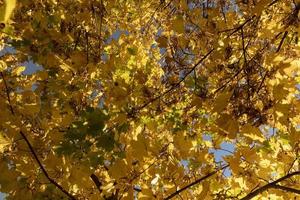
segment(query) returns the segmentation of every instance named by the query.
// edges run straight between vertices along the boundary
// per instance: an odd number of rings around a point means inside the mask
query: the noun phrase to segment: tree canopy
[[[127,199],[131,200],[162,199],[214,199],[218,200],[227,199],[300,199],[300,103],[299,99],[300,51],[299,39],[300,25],[300,0],[96,0],[0,0],[0,192],[5,193],[7,199],[21,200],[34,199]]]

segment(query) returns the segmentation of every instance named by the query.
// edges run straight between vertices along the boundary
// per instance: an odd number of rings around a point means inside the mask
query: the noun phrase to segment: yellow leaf
[[[5,4],[0,10],[0,22],[7,22],[9,19],[16,5],[16,0],[5,0]]]
[[[9,140],[3,136],[1,132],[0,133],[0,153],[4,153],[3,152],[7,145],[8,146],[10,144]]]
[[[101,187],[101,189],[105,192],[103,193],[109,192],[114,188],[114,184],[112,181],[111,183],[107,183],[107,184]]]
[[[1,72],[7,69],[7,65],[4,61],[0,60],[0,72]]]
[[[153,193],[151,189],[146,187],[144,188],[143,186],[142,190],[138,195],[138,199],[140,200],[144,200],[155,199],[153,195]]]
[[[238,183],[239,187],[243,188],[247,188],[246,182],[245,182],[244,178],[240,177],[239,178],[235,178],[234,181],[234,182]]]
[[[72,190],[75,192],[79,190],[80,189],[85,188],[89,186],[91,186],[92,182],[90,181],[89,174],[91,173],[88,167],[82,166],[73,166],[71,167],[70,168],[70,175],[68,178],[70,182],[74,184]]]
[[[262,13],[266,6],[267,5],[270,3],[270,0],[260,0],[256,5],[254,9],[253,10],[253,14],[257,14],[260,15]]]
[[[12,74],[15,75],[19,76],[26,68],[25,66],[18,66],[20,67],[15,67],[17,68],[13,69]]]
[[[27,104],[24,104],[24,110],[23,112],[24,114],[33,115],[37,114],[40,110],[40,105],[36,103],[31,103]]]
[[[227,92],[229,91],[221,93],[219,96],[217,96],[215,101],[213,105],[213,112],[218,112],[218,113],[224,110],[226,107],[228,103],[228,101],[232,95],[233,91]]]
[[[230,139],[234,139],[236,136],[239,129],[238,122],[234,120],[232,120],[232,119],[228,121],[228,130],[227,128],[228,132],[228,136]]]
[[[289,136],[290,138],[291,143],[293,146],[299,142],[300,140],[300,132],[293,128]]]
[[[0,178],[1,188],[1,192],[6,193],[8,193],[14,189],[17,185],[17,181],[11,181],[13,180],[17,180],[17,177],[20,177],[20,174],[15,170],[11,167],[9,167],[8,163],[1,158],[0,161],[0,170],[1,174]]]
[[[126,122],[127,120],[127,115],[123,113],[120,113],[116,116],[115,121],[118,122],[120,124],[122,124]]]
[[[157,126],[158,126],[156,121],[154,120],[148,120],[150,121],[146,124],[148,129],[154,132],[157,130]]]
[[[184,25],[184,21],[182,17],[178,17],[178,18],[174,20],[172,24],[172,28],[175,32],[180,33],[184,33],[185,30]]]
[[[226,114],[223,114],[217,121],[217,123],[222,132],[224,131],[226,134],[230,139],[234,139],[235,138],[239,128],[238,123],[236,120],[232,119],[230,115]]]
[[[60,63],[59,67],[60,65],[60,69],[61,68],[65,71],[71,71],[75,72],[75,69],[64,61],[63,59],[58,56],[55,56],[55,57],[58,61]]]
[[[205,199],[209,191],[209,189],[210,185],[208,181],[205,181],[202,185],[202,190],[198,198],[199,199]]]
[[[159,174],[156,174],[155,178],[153,180],[152,178],[151,184],[153,185],[157,185],[158,182],[160,178]]]
[[[255,149],[245,148],[241,150],[241,154],[244,156],[247,161],[247,162],[251,162],[251,163],[259,159],[259,157],[256,153],[257,150]]]
[[[113,178],[118,179],[119,179],[128,175],[128,165],[125,159],[121,159],[123,160],[117,160],[113,166],[111,168],[110,166],[109,172],[112,176]]]
[[[288,96],[289,91],[285,89],[283,84],[280,84],[276,86],[273,88],[273,94],[275,99],[277,100],[281,100],[285,98],[286,98],[287,94]]]
[[[137,138],[137,141],[132,141],[131,147],[133,152],[132,152],[134,157],[141,161],[143,160],[143,156],[144,158],[147,154],[147,148],[145,139],[142,134],[139,134]]]
[[[259,165],[263,168],[269,168],[271,164],[271,161],[266,159],[262,159],[259,163]]]
[[[191,141],[185,136],[184,132],[179,132],[175,135],[174,140],[174,144],[176,148],[180,151],[180,153],[183,157],[188,155],[188,154],[190,150],[193,146]]]
[[[168,46],[168,38],[164,36],[159,37],[156,41],[158,43],[158,47],[165,48]]]
[[[257,172],[258,176],[264,179],[269,179],[270,173],[270,168],[268,167],[269,168],[264,167],[263,168],[259,168]]]
[[[225,158],[225,159],[229,164],[231,169],[234,174],[240,174],[238,173],[242,170],[239,164],[240,164],[240,158],[239,156],[235,156],[233,157]]]
[[[259,128],[252,126],[248,124],[246,125],[242,128],[241,133],[243,133],[243,135],[249,138],[254,141],[264,142],[265,140],[265,139],[260,130],[259,129]]]
[[[122,199],[125,200],[130,200],[134,199],[134,192],[132,187],[130,187],[127,192],[126,192],[122,195]]]
[[[187,10],[189,8],[186,0],[181,0],[180,3],[183,10]]]

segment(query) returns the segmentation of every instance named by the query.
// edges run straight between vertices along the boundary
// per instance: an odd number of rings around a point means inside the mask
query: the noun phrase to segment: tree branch
[[[276,53],[279,52],[281,48],[286,37],[288,33],[288,31],[285,31],[285,32],[282,38],[276,51]]]
[[[291,173],[284,176],[278,179],[277,180],[267,184],[255,190],[244,197],[240,200],[249,200],[253,198],[259,194],[262,193],[267,190],[271,188],[276,188],[284,190],[289,190],[290,192],[294,191],[292,192],[296,191],[297,192],[294,192],[298,194],[299,190],[298,190],[277,185],[277,183],[278,183],[287,179],[293,176],[300,175],[300,171],[296,171],[296,172]]]
[[[295,193],[300,195],[300,190],[292,188],[291,188],[284,186],[278,185],[274,185],[273,188],[283,190],[288,192]]]
[[[257,15],[254,15],[249,18],[244,22],[238,26],[232,29],[230,29],[222,31],[223,32],[232,31],[228,37],[232,36],[232,35],[240,30],[248,23],[253,20],[256,16]]]
[[[102,193],[102,189],[101,188],[102,184],[98,178],[95,174],[91,174],[90,177],[93,181],[95,184],[97,189],[99,190],[100,194]]]
[[[50,182],[51,183],[56,186],[56,187],[70,198],[70,199],[75,200],[76,198],[71,194],[67,191],[53,179],[51,178],[46,170],[39,159],[33,148],[33,147],[26,136],[22,131],[18,132],[20,133],[22,137],[25,141],[29,148],[31,153],[39,166],[41,169],[43,173]]]
[[[20,133],[20,134],[25,141],[32,155],[36,161],[38,165],[41,169],[46,178],[48,179],[50,183],[57,187],[57,188],[71,199],[74,200],[76,200],[76,198],[53,179],[51,178],[41,162],[38,157],[33,147],[28,139],[22,130],[18,132]],[[4,75],[1,71],[1,76],[3,80],[6,90],[7,97],[9,105],[10,110],[12,115],[15,116],[15,114],[14,110],[12,106],[7,83],[4,77]]]
[[[271,2],[268,6],[269,7],[270,7],[279,1],[280,0],[275,0]]]
[[[2,78],[5,86],[6,93],[9,106],[11,112],[14,116],[14,111],[12,106],[11,105],[11,101],[9,93],[9,89],[6,81],[4,77],[4,75],[1,71],[0,73]]]
[[[164,96],[179,86],[187,77],[189,75],[195,70],[197,66],[203,62],[214,50],[215,49],[211,49],[206,55],[204,55],[202,59],[201,59],[195,64],[194,65],[183,77],[183,78],[170,88],[161,94],[153,98],[149,101],[139,107],[135,109],[135,111],[140,110],[146,107],[150,104],[154,102],[160,98]]]
[[[175,192],[171,194],[163,200],[169,200],[176,196],[177,195],[178,195],[182,192],[197,184],[198,184],[205,180],[209,178],[218,172],[228,167],[230,165],[225,165],[225,166],[210,173],[209,173],[203,177],[202,177],[191,183],[179,190],[178,190]]]

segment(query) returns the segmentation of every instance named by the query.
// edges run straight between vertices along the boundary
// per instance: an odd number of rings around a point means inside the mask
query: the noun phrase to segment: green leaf
[[[136,55],[137,53],[137,48],[133,47],[129,47],[131,48],[127,48],[127,51],[132,55]]]
[[[108,151],[109,151],[113,150],[115,142],[114,137],[112,134],[104,134],[106,135],[101,135],[99,138],[98,136],[97,147],[100,147]]]

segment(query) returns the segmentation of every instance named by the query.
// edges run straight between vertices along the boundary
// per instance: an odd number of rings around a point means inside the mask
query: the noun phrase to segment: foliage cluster
[[[299,17],[300,0],[75,0],[74,0],[0,0],[0,190],[9,199],[177,199],[298,199],[300,192],[300,129],[299,77],[300,73]]]

